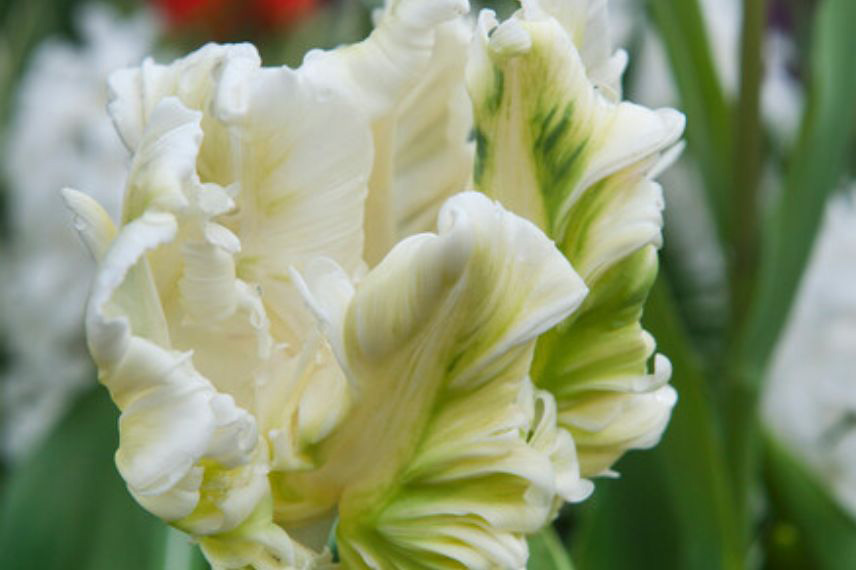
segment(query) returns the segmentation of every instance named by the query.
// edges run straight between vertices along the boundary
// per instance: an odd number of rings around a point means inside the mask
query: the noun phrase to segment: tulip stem
[[[726,243],[727,218],[730,214],[728,207],[728,191],[732,182],[731,170],[732,166],[733,119],[724,89],[716,70],[708,36],[701,11],[697,0],[649,0],[648,4],[651,16],[665,45],[681,101],[681,109],[686,113],[688,129],[686,134],[691,152],[698,161],[704,182],[707,199],[715,220],[720,245]]]
[[[731,310],[729,344],[732,348],[729,360],[726,425],[736,512],[747,547],[751,544],[754,525],[749,499],[756,488],[760,472],[758,414],[759,387],[755,372],[747,370],[740,358],[742,332],[755,292],[760,255],[760,230],[759,197],[763,159],[760,97],[763,74],[762,52],[766,21],[767,0],[744,0],[741,39],[740,91],[736,109],[732,195],[729,201],[731,212],[729,218]]]
[[[740,89],[736,112],[734,151],[734,176],[729,203],[732,210],[730,218],[731,265],[732,325],[735,331],[741,327],[753,294],[758,269],[760,237],[759,224],[759,190],[763,162],[762,149],[762,130],[760,110],[760,96],[763,73],[762,49],[766,20],[766,0],[744,0],[741,45]]]

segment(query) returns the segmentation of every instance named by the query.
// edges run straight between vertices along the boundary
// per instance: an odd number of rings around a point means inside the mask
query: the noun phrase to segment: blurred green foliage
[[[82,397],[49,439],[26,461],[16,469],[8,483],[0,509],[0,568],[7,570],[62,570],[75,569],[98,570],[164,570],[177,568],[202,568],[207,567],[188,540],[176,538],[166,525],[139,507],[131,498],[112,461],[113,454],[118,445],[117,412],[105,390],[98,386]]]
[[[557,533],[551,526],[543,530],[529,539],[530,558],[528,564],[528,570],[575,570],[565,546],[561,541]]]

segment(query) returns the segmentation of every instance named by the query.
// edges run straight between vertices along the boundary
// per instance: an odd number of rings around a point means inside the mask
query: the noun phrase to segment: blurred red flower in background
[[[316,6],[318,0],[256,0],[250,4],[254,4],[259,14],[261,20],[269,25],[275,26],[286,25],[298,20],[312,11]]]
[[[153,4],[164,14],[170,27],[176,30],[198,30],[210,35],[212,39],[233,39],[239,35],[274,31],[290,25],[311,13],[322,0],[153,0]]]

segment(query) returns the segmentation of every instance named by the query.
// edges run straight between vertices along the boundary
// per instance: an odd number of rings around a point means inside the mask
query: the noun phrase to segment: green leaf
[[[856,76],[853,65],[853,56],[856,52],[856,35],[852,31],[852,22],[856,21],[856,3],[851,0],[827,0],[820,5],[814,31],[809,98],[799,140],[793,153],[785,187],[766,226],[759,281],[742,346],[743,375],[745,382],[754,386],[760,383],[764,369],[787,317],[821,221],[827,197],[839,184],[856,116]]]
[[[682,545],[687,557],[684,568],[743,568],[744,553],[735,513],[732,508],[733,497],[729,482],[724,445],[710,384],[706,382],[697,355],[688,344],[686,331],[678,318],[667,282],[663,279],[656,282],[646,307],[644,323],[658,340],[658,348],[671,359],[673,366],[672,384],[678,392],[679,398],[663,440],[656,450],[665,470],[666,493],[673,504],[684,534]]]
[[[208,568],[189,540],[140,508],[131,498],[113,463],[113,453],[118,444],[117,413],[105,390],[99,387],[84,395],[47,441],[23,464],[12,473],[0,506],[0,568],[7,570],[68,570],[180,570],[184,568]]]
[[[744,0],[743,5],[740,48],[740,84],[736,113],[733,175],[730,197],[729,232],[731,254],[728,258],[731,284],[730,292],[731,324],[735,330],[742,325],[754,290],[757,273],[760,237],[760,183],[765,160],[761,116],[761,90],[764,73],[763,58],[763,44],[767,30],[768,0]]]
[[[665,46],[679,93],[682,111],[687,115],[687,130],[686,135],[690,149],[699,162],[709,202],[712,208],[721,238],[725,238],[729,226],[728,213],[729,190],[732,179],[732,115],[729,103],[720,82],[712,57],[708,38],[697,0],[649,0],[650,12]]]
[[[578,508],[577,526],[572,536],[572,556],[578,570],[680,570],[686,568],[697,569],[684,563],[681,526],[672,502],[663,492],[667,487],[658,449],[640,454],[631,453],[623,458],[615,468],[622,474],[619,479],[597,480],[595,494]],[[700,565],[699,569],[710,568]]]
[[[527,566],[527,570],[574,570],[571,560],[564,546],[560,540],[555,530],[551,525],[543,529],[537,534],[530,537],[528,541],[530,553],[529,560]]]
[[[776,516],[770,535],[769,546],[772,558],[786,558],[780,553],[785,552],[790,560],[799,559],[806,561],[802,568],[812,568],[816,570],[843,570],[851,568],[856,560],[856,521],[844,511],[819,482],[772,437],[767,437],[765,444],[765,473],[773,511]]]

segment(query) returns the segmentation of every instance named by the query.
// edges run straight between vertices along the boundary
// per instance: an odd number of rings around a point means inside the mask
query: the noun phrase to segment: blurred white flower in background
[[[789,147],[795,140],[803,113],[804,95],[802,86],[789,68],[791,62],[795,60],[797,47],[789,36],[779,30],[771,30],[765,39],[765,48],[766,64],[764,80],[762,85],[761,100],[762,115],[766,125],[773,136],[773,141]]]
[[[769,375],[763,403],[764,421],[792,452],[798,455],[832,491],[844,507],[856,518],[856,386],[856,268],[856,186],[844,195],[834,198],[830,203],[788,325],[778,346]]]
[[[11,364],[2,375],[2,418],[0,450],[11,461],[21,456],[55,423],[77,390],[95,381],[83,339],[82,308],[89,288],[93,263],[81,247],[58,191],[68,183],[88,188],[112,214],[118,214],[129,157],[105,112],[108,74],[120,67],[138,62],[153,49],[158,27],[147,12],[125,20],[107,6],[89,5],[79,11],[77,23],[83,41],[78,45],[58,40],[47,40],[36,49],[16,94],[1,164],[7,180],[11,239],[0,256],[0,329],[15,332],[6,337]]]

